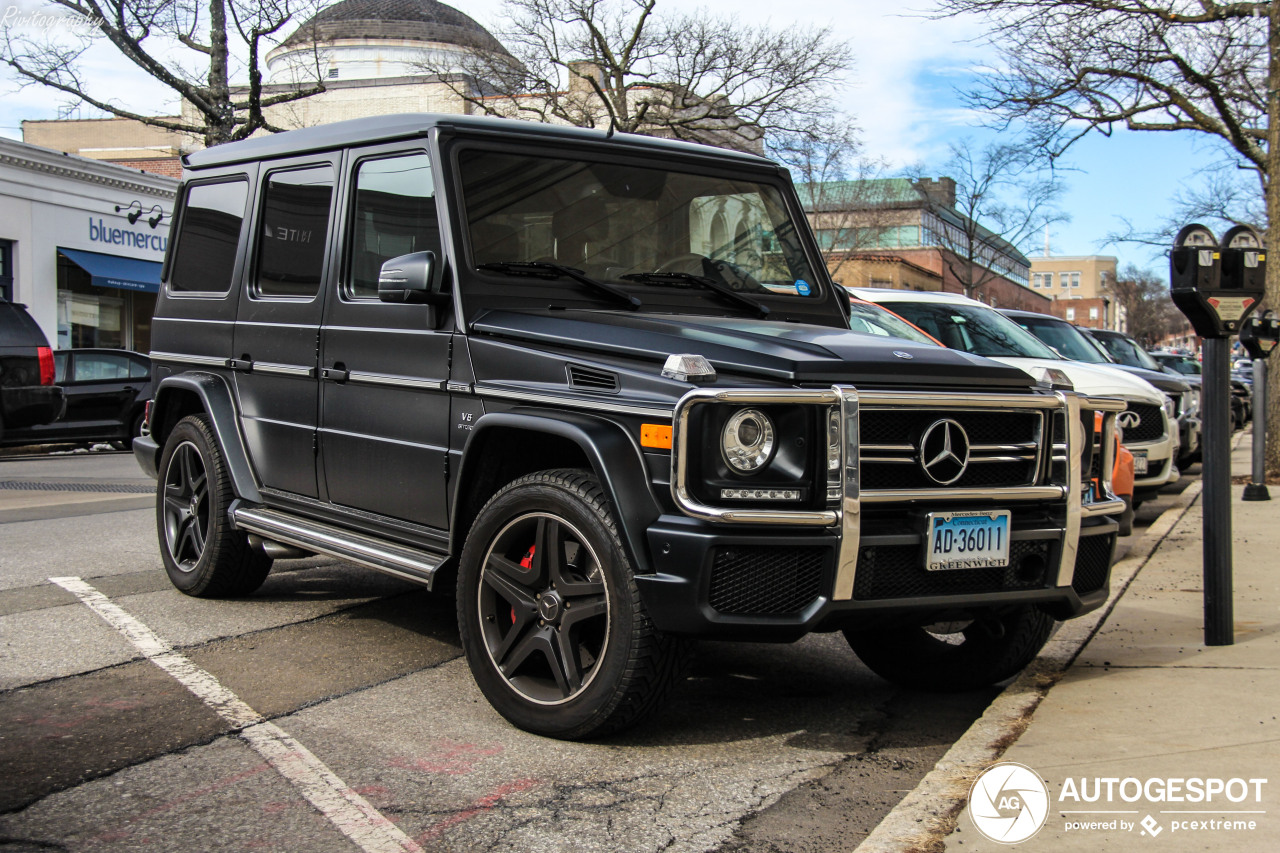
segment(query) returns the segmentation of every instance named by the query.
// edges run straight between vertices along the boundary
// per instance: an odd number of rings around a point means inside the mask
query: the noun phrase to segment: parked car
[[[1199,460],[1201,424],[1199,416],[1200,394],[1198,381],[1193,384],[1187,379],[1169,373],[1153,362],[1154,367],[1145,367],[1117,361],[1092,334],[1093,330],[1082,328],[1053,316],[1028,311],[1005,310],[1001,312],[1056,350],[1062,357],[1090,364],[1112,366],[1148,381],[1164,394],[1170,403],[1177,422],[1180,438],[1177,465],[1184,467]]]
[[[1230,418],[1233,430],[1241,428],[1252,416],[1252,381],[1247,382],[1233,373],[1230,380],[1232,393]],[[1148,353],[1163,369],[1175,371],[1194,383],[1202,379],[1202,366],[1200,361],[1188,354],[1157,351]]]
[[[1126,401],[1124,443],[1135,456],[1135,507],[1155,493],[1161,487],[1179,477],[1176,461],[1179,437],[1166,397],[1148,382],[1109,365],[1093,365],[1065,359],[1040,340],[992,307],[958,294],[887,289],[852,288],[854,295],[887,307],[945,344],[1031,371],[1061,370],[1082,393],[1120,397]]]
[[[66,402],[65,412],[59,419],[50,423],[14,430],[3,439],[5,444],[37,444],[109,442],[127,450],[133,439],[142,433],[146,403],[151,399],[152,384],[150,359],[146,355],[119,349],[84,348],[54,351],[55,384],[63,389]]]
[[[833,285],[786,170],[754,155],[669,140],[474,116],[403,115],[353,120],[212,147],[189,154],[152,333],[157,387],[148,432],[133,443],[140,465],[158,479],[156,522],[162,562],[175,587],[194,596],[246,595],[260,586],[274,557],[326,552],[456,595],[461,645],[480,692],[513,724],[544,735],[577,739],[622,729],[658,707],[681,676],[690,637],[789,642],[813,630],[840,630],[870,668],[895,681],[944,691],[1005,680],[1033,658],[1059,620],[1104,603],[1121,502],[1088,478],[1094,456],[1112,452],[1082,427],[1102,411],[1104,440],[1122,403],[1036,380],[1019,369],[940,347],[850,332],[848,298]]]
[[[54,360],[52,351],[43,332],[22,304],[0,300],[0,443],[9,443],[10,436],[25,428],[55,420],[62,414],[65,403],[62,389],[54,384]]]

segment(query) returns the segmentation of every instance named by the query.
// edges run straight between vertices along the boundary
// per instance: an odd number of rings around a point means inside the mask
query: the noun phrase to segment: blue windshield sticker
[[[810,285],[802,279],[795,281],[795,287],[798,294],[802,296],[806,296],[810,295],[811,291]]]

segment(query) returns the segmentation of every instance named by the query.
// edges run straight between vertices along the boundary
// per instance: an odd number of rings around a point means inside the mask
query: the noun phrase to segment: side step
[[[276,510],[260,507],[235,507],[232,516],[237,527],[271,540],[344,559],[385,573],[426,585],[430,589],[436,573],[448,557],[389,542]]]

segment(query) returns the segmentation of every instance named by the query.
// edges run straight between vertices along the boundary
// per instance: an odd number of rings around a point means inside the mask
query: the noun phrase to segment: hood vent
[[[575,388],[590,391],[612,393],[617,392],[619,388],[619,379],[615,373],[597,368],[573,364],[566,365],[569,385]]]

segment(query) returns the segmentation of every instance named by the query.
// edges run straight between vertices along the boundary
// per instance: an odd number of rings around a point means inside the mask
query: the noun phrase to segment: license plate
[[[1134,474],[1140,476],[1148,473],[1148,459],[1145,453],[1134,453]]]
[[[933,571],[1002,567],[1009,564],[1010,511],[964,511],[930,513],[927,517],[928,529],[926,570]]]

